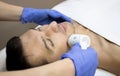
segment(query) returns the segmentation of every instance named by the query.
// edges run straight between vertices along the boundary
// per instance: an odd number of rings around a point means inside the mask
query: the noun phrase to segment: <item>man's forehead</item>
[[[33,36],[31,35],[36,35],[38,31],[36,31],[33,29],[29,29],[29,30],[25,32],[25,33],[20,36],[21,37],[28,37],[29,38]]]

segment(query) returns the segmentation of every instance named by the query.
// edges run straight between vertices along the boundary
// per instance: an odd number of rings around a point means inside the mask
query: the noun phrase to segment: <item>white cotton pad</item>
[[[87,49],[90,45],[90,39],[87,35],[79,34],[72,34],[69,38],[68,40],[68,44],[70,47],[74,45],[75,43],[79,43],[82,49]]]

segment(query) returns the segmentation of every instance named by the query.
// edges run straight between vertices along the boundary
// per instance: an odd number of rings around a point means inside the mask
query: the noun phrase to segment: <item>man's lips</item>
[[[65,24],[63,23],[61,23],[59,24],[61,29],[65,32],[66,32],[66,28],[67,28]]]

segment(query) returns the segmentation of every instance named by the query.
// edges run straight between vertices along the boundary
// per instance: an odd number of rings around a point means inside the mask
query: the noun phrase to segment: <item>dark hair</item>
[[[17,36],[16,36],[12,38],[7,42],[6,51],[7,56],[6,59],[6,66],[8,71],[16,70],[20,70],[30,68],[30,66],[27,62],[25,58],[23,53],[23,49],[20,38]]]

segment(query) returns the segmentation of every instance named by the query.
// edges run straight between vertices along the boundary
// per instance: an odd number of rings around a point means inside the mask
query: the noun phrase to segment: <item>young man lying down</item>
[[[35,29],[31,29],[26,32],[22,35],[18,37],[14,37],[8,41],[7,46],[7,51],[6,49],[7,55],[7,69],[10,70],[17,70],[29,68],[34,67],[51,63],[60,59],[61,55],[68,51],[70,48],[68,45],[68,39],[71,34],[84,34],[89,36],[91,40],[91,44],[90,46],[95,49],[98,55],[99,61],[99,67],[108,71],[115,74],[120,75],[120,58],[119,60],[120,54],[120,46],[117,45],[109,41],[97,34],[86,28],[74,21],[73,20],[73,24],[66,22],[59,23],[59,24],[54,21],[47,25],[43,25],[42,27]],[[114,53],[113,51],[114,49]]]

